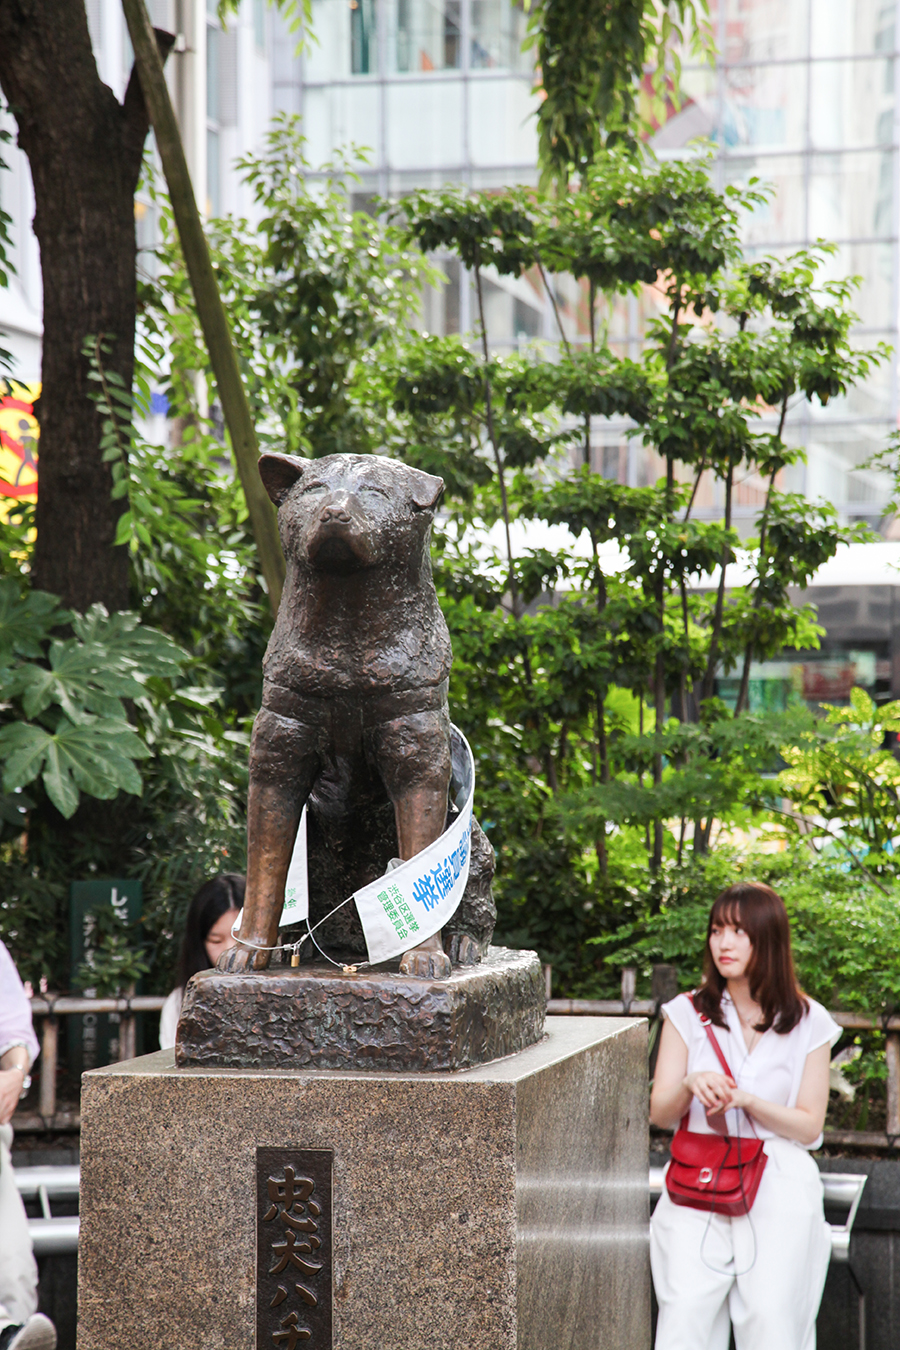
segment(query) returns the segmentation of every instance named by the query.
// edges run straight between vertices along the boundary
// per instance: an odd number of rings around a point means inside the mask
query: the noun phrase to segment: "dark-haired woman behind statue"
[[[185,986],[195,973],[214,967],[220,955],[234,945],[231,930],[243,905],[246,879],[241,874],[225,873],[212,878],[203,884],[194,895],[187,914],[178,967],[178,983],[168,996],[161,1011],[159,1040],[162,1050],[174,1047]]]
[[[663,1007],[664,1023],[650,1106],[650,1120],[659,1127],[686,1130],[673,1143],[673,1157],[689,1158],[696,1171],[672,1164],[651,1224],[651,1265],[660,1312],[655,1350],[727,1350],[731,1326],[737,1350],[815,1350],[815,1324],[830,1255],[830,1238],[824,1217],[822,1183],[810,1151],[820,1146],[828,1100],[830,1049],[842,1032],[824,1008],[801,992],[793,970],[788,919],[782,899],[768,886],[749,883],[730,886],[716,899],[709,918],[703,982],[694,995],[682,994]],[[762,1169],[755,1198],[739,1191],[735,1213],[721,1212],[726,1177],[751,1176],[752,1168],[739,1169],[754,1152]],[[709,1199],[698,1204],[692,1181]],[[718,1133],[732,1142],[709,1140]],[[728,1164],[716,1161],[727,1150]]]

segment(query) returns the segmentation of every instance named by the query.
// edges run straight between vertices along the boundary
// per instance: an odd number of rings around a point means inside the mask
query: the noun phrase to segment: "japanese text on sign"
[[[296,1161],[288,1161],[284,1150],[257,1150],[260,1206],[258,1224],[258,1347],[269,1344],[279,1350],[293,1350],[302,1342],[313,1350],[331,1350],[331,1287],[329,1246],[330,1242],[330,1177],[331,1155],[322,1151],[288,1151]],[[327,1159],[327,1174],[317,1178],[317,1168],[305,1169],[298,1165],[304,1159]]]
[[[318,1307],[318,1298],[315,1287],[316,1279],[324,1266],[313,1258],[322,1244],[318,1234],[321,1207],[313,1197],[316,1182],[306,1177],[297,1177],[292,1167],[286,1164],[283,1177],[269,1176],[267,1183],[268,1194],[272,1203],[264,1218],[265,1223],[280,1221],[283,1226],[282,1242],[273,1241],[271,1245],[274,1261],[269,1274],[285,1276],[285,1283],[278,1286],[269,1306],[281,1306],[290,1296],[288,1284],[292,1282],[294,1290],[304,1305]],[[312,1333],[309,1327],[302,1326],[297,1312],[289,1310],[281,1325],[283,1329],[272,1333],[272,1340],[287,1350],[293,1350],[299,1340],[310,1340]]]

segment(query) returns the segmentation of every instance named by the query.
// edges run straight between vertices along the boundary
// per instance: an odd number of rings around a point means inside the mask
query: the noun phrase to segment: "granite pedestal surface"
[[[79,1350],[123,1350],[131,1345],[176,1350],[278,1350],[290,1337],[257,1342],[257,1150],[292,1149],[332,1151],[330,1255],[332,1286],[331,1331],[303,1342],[311,1350],[616,1350],[648,1350],[650,1322],[648,1234],[646,1023],[623,1018],[548,1018],[542,1042],[504,1059],[457,1072],[407,1073],[176,1067],[172,1050],[86,1073],[82,1090]]]

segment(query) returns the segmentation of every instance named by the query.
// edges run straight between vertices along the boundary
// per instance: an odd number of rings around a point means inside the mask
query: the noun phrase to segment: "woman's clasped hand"
[[[741,1096],[734,1080],[719,1072],[709,1071],[701,1071],[687,1074],[683,1080],[684,1087],[696,1097],[706,1108],[709,1114],[719,1113],[734,1106],[740,1106],[744,1103],[735,1100],[735,1095]]]

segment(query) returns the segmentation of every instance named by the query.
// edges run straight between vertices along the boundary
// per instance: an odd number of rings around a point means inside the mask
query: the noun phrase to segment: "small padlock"
[[[292,952],[291,959],[291,967],[295,968],[299,967],[300,961],[300,955],[299,950],[295,948]]]

